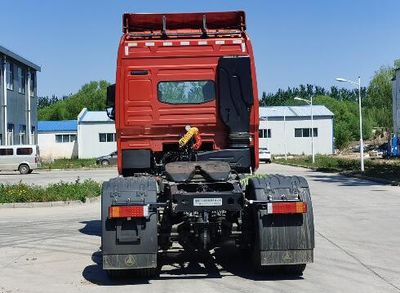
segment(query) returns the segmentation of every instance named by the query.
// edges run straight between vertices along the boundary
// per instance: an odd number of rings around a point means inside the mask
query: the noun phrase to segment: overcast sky
[[[366,84],[381,65],[392,65],[394,60],[400,57],[400,0],[337,0],[333,1],[317,0],[248,0],[244,1],[228,0],[167,0],[153,0],[149,1],[127,0],[56,0],[13,0],[3,2],[1,6],[0,29],[0,44],[5,47],[42,66],[42,72],[38,76],[38,85],[39,95],[63,95],[76,92],[87,81],[103,79],[114,82],[116,53],[121,32],[121,17],[124,12],[179,12],[202,11],[245,10],[247,14],[248,31],[252,40],[255,53],[259,91],[273,92],[280,88],[308,83],[329,87],[335,84],[334,78],[340,75],[351,79],[361,75],[362,81]]]

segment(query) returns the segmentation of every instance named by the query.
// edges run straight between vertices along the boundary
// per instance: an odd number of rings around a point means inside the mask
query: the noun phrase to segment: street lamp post
[[[361,91],[361,80],[359,75],[358,80],[358,82],[342,78],[337,78],[335,79],[339,82],[347,82],[357,87],[358,87],[358,91],[359,99],[358,97],[359,111],[359,118],[360,138],[360,155],[361,167],[361,171],[364,172],[364,148],[362,126],[362,110]]]
[[[286,133],[286,107],[284,106],[283,110],[284,126],[284,143],[285,157],[286,162],[287,160],[287,148]]]
[[[314,130],[313,115],[313,96],[311,96],[309,100],[297,97],[293,98],[296,100],[303,101],[310,105],[311,124],[311,145],[312,161],[313,165],[315,162],[315,158],[314,141],[314,133],[313,128]]]

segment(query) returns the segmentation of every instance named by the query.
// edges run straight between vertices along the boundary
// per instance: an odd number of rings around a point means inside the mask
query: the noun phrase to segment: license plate
[[[222,198],[194,198],[193,201],[193,205],[196,206],[222,206]]]

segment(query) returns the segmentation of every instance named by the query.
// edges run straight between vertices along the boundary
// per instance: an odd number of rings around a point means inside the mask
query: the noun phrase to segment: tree
[[[53,95],[52,96],[50,99],[48,96],[44,97],[38,97],[38,109],[41,109],[49,106],[53,104],[54,104],[60,100],[57,96]]]
[[[54,100],[54,95],[47,106],[45,102],[42,98],[42,103],[43,107],[39,107],[38,114],[39,120],[68,120],[77,119],[78,115],[83,108],[87,108],[93,111],[100,111],[105,109],[106,95],[106,90],[109,85],[109,83],[105,81],[93,81],[84,85],[77,93],[70,96],[63,97],[63,99],[58,99]]]
[[[358,99],[358,90],[356,89],[351,90],[344,88],[340,88],[340,89],[335,86],[333,86],[328,90],[322,87],[309,84],[292,88],[288,87],[286,90],[282,89],[278,89],[277,93],[272,93],[266,94],[264,91],[260,101],[260,105],[263,106],[293,105],[300,105],[300,103],[293,101],[294,97],[298,96],[304,98],[308,98],[311,96],[330,96],[335,99],[341,101],[349,101],[356,102]],[[366,98],[367,94],[367,89],[363,86],[361,90],[362,99]]]
[[[395,69],[399,69],[400,67],[400,59],[396,59],[394,62],[394,65]]]
[[[333,86],[328,89],[308,84],[292,88],[280,89],[276,92],[266,94],[264,91],[260,103],[261,106],[273,106],[284,105],[288,106],[297,105],[302,105],[304,104],[294,100],[296,96],[307,98],[314,96],[314,103],[327,106],[335,115],[335,122],[334,131],[336,147],[341,148],[346,147],[350,142],[359,140],[359,120],[358,97],[358,89],[352,89],[340,88]],[[382,66],[374,75],[368,87],[361,87],[361,96],[363,107],[363,135],[366,140],[371,137],[373,127],[392,128],[392,84],[391,80],[394,75],[394,67],[386,66]],[[395,60],[395,68],[400,67],[400,60]]]
[[[369,118],[373,120],[377,124],[374,126],[383,127],[392,127],[392,84],[391,80],[394,75],[394,67],[383,66],[377,71],[375,73],[369,85],[367,92],[367,97],[364,101],[364,105],[368,110],[368,114]]]
[[[351,141],[359,140],[359,120],[358,115],[359,115],[357,103],[349,101],[339,101],[329,96],[319,96],[314,99],[314,105],[325,105],[330,111],[334,113],[334,126],[335,146],[340,149],[348,146]],[[372,124],[370,120],[366,117],[363,124],[363,135],[366,140],[371,136],[372,130]]]

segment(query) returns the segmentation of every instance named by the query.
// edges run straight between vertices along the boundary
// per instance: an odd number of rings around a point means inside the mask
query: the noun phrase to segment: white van
[[[28,174],[39,167],[40,167],[40,160],[39,147],[36,145],[11,145],[9,146],[0,146],[0,171],[18,171],[22,174]]]

